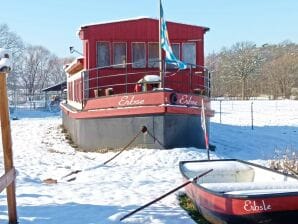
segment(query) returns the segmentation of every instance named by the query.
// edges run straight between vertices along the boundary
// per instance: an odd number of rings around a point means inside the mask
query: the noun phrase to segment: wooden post
[[[4,72],[0,72],[0,108],[1,129],[2,139],[4,158],[4,163],[5,173],[7,173],[12,169],[14,168],[13,163],[12,145],[11,136],[10,122],[9,115],[8,98],[7,96],[6,77],[7,74]],[[9,224],[17,224],[16,198],[15,191],[15,181],[11,181],[13,182],[6,188],[7,196],[8,212],[9,220]]]

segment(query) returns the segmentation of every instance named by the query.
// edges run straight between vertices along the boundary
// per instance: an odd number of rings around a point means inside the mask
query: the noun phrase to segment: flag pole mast
[[[163,88],[164,87],[163,78],[163,72],[162,59],[162,55],[161,40],[161,0],[157,1],[159,2],[159,8],[158,6],[159,10],[159,70],[160,76],[161,86],[159,87]]]

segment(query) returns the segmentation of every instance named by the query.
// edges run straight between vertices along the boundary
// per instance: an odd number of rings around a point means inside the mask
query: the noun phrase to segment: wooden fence
[[[0,111],[1,129],[2,139],[4,158],[4,162],[5,174],[0,177],[0,193],[6,188],[7,198],[8,212],[9,224],[17,224],[16,198],[15,191],[15,184],[16,172],[13,163],[12,145],[11,136],[10,122],[9,115],[8,100],[7,93],[6,80],[7,74],[4,72],[0,72],[0,103],[1,101]]]

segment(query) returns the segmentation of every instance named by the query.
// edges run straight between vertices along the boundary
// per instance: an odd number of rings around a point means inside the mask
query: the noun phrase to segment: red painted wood
[[[122,109],[116,108],[111,108],[92,110],[77,112],[73,111],[62,105],[61,106],[62,109],[69,117],[78,119],[99,118],[113,117],[117,117],[121,116],[122,117],[135,115],[166,114],[182,114],[195,115],[200,116],[200,109],[184,107],[174,106],[165,106],[167,105],[161,106],[154,105],[152,106],[144,106],[126,107],[120,108]],[[208,113],[207,111],[206,115],[209,116],[213,113],[212,112]]]
[[[86,69],[95,68],[96,66],[96,42],[99,41],[120,42],[128,42],[127,48],[129,51],[128,58],[128,62],[131,62],[131,53],[130,51],[132,42],[143,42],[147,43],[152,42],[158,42],[158,35],[159,31],[157,19],[143,18],[141,19],[130,20],[119,22],[114,22],[81,27],[80,33],[80,37],[84,42],[84,55],[86,55],[86,61],[88,61]],[[184,42],[194,41],[197,45],[197,59],[196,63],[200,65],[204,65],[204,35],[208,28],[198,26],[182,24],[171,22],[166,22],[171,43],[180,43],[180,45]]]
[[[111,96],[94,98],[87,101],[84,110],[88,110],[110,108],[133,106],[161,105],[162,104],[173,104],[170,99],[170,97],[173,92],[152,92],[144,92],[129,94],[124,94]],[[192,107],[201,107],[202,96],[187,94],[180,94],[176,94],[177,98],[175,105],[178,105]],[[207,111],[210,110],[210,99],[204,97],[204,100]]]
[[[132,42],[142,42],[146,44],[146,54],[148,57],[148,44],[153,42],[158,43],[159,29],[158,25],[159,23],[158,19],[144,18],[140,18],[114,22],[82,26],[79,32],[79,36],[83,42],[84,62],[84,69],[87,70],[97,67],[96,61],[97,61],[96,43],[100,41],[109,42],[111,46],[113,42],[127,42],[127,61],[128,63],[132,62],[132,56],[131,52]],[[192,42],[196,44],[196,64],[200,65],[204,65],[204,35],[208,28],[197,26],[171,22],[167,22],[167,26],[169,34],[170,42],[180,44],[180,59],[182,56],[182,44]],[[89,81],[89,97],[94,97],[93,89],[97,88],[98,84],[105,85],[116,83],[125,83],[124,77],[96,79],[99,77],[107,75],[131,73],[143,71],[151,75],[153,70],[153,74],[159,72],[157,68],[149,68],[139,69],[133,68],[129,65],[127,69],[113,68],[101,70],[99,75],[96,71],[89,73],[89,77],[94,79]],[[165,86],[176,90],[180,92],[190,92],[197,88],[203,88],[204,80],[199,77],[193,77],[194,84],[191,86],[188,85],[189,81],[188,71],[181,71],[179,75],[170,76],[165,79]],[[121,86],[113,86],[115,95],[117,94],[125,92],[125,85]],[[135,83],[145,75],[143,74],[130,77],[128,81],[130,83]],[[110,61],[113,65],[113,48],[111,47]],[[134,85],[128,86],[128,92],[133,92],[134,86]]]
[[[158,92],[154,93],[139,93],[123,95],[115,96],[102,97],[91,99],[86,102],[86,107],[85,105],[84,110],[89,110],[103,108],[127,107],[130,106],[138,106],[159,105],[164,103],[164,99],[165,95],[164,92]]]
[[[276,196],[270,196],[254,198],[244,198],[224,196],[219,194],[213,194],[198,187],[194,183],[186,187],[186,191],[193,196],[197,204],[211,211],[225,214],[230,215],[244,215],[264,213],[268,213],[276,211],[292,211],[298,209],[298,196],[286,196],[282,197]]]

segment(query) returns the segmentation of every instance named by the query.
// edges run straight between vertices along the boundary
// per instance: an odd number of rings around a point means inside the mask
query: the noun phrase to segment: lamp
[[[7,73],[11,71],[10,55],[8,51],[2,48],[0,48],[0,72],[3,73]]]
[[[75,49],[74,46],[70,46],[69,49],[71,54],[73,54],[75,52],[83,56],[83,54]]]

